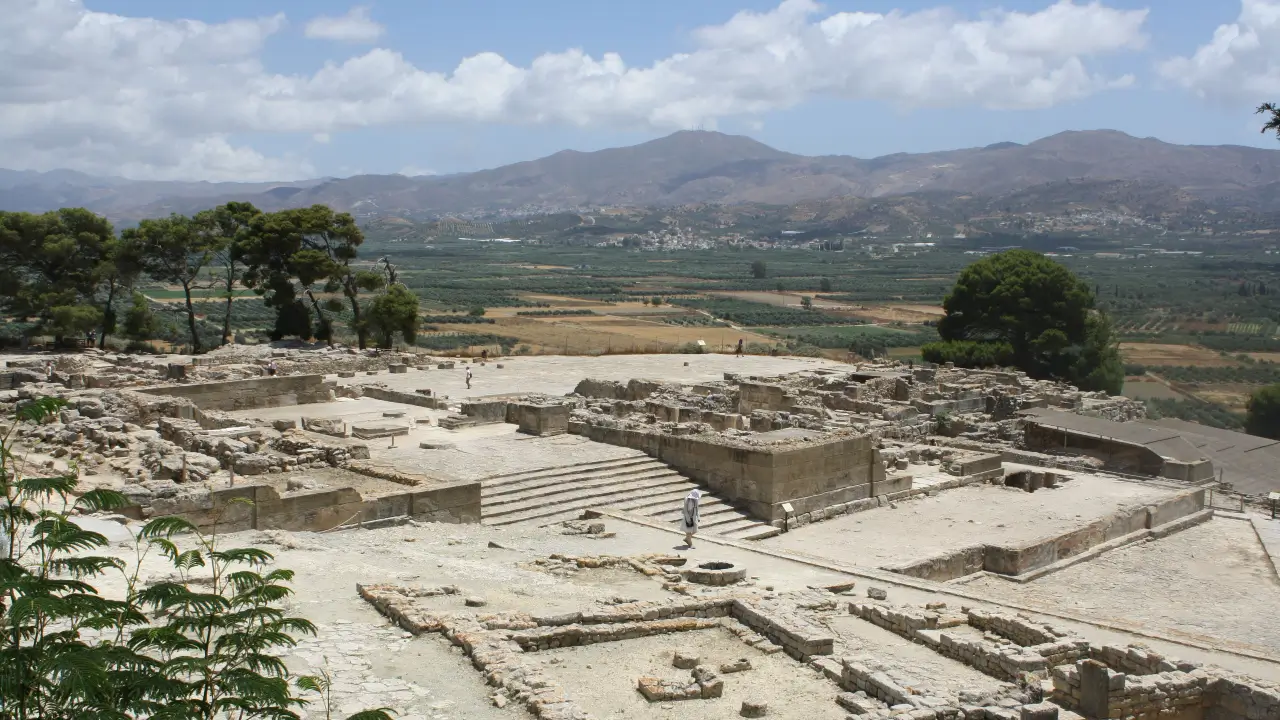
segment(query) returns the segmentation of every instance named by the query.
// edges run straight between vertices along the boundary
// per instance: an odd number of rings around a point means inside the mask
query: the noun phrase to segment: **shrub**
[[[95,489],[74,498],[77,480],[74,474],[37,478],[19,469],[11,439],[18,424],[44,422],[65,405],[61,400],[46,398],[22,404],[0,444],[0,621],[0,718],[117,718],[142,717],[211,720],[224,717],[294,719],[305,700],[293,693],[280,652],[295,645],[297,636],[316,632],[310,621],[287,615],[279,606],[290,594],[291,571],[270,567],[273,557],[259,548],[225,548],[182,518],[164,517],[149,521],[135,539],[137,561],[151,551],[159,552],[172,563],[176,576],[141,588],[138,569],[117,558],[92,554],[109,545],[104,535],[85,530],[70,519],[70,512],[115,510],[129,504],[119,492]],[[127,584],[122,598],[101,597],[91,580],[116,571],[123,573]],[[389,720],[389,712],[383,709],[360,713],[361,720]]]
[[[929,362],[939,364],[951,362],[959,367],[976,368],[1007,366],[1013,358],[1013,348],[1007,343],[965,341],[949,341],[925,344],[921,349],[922,357]]]

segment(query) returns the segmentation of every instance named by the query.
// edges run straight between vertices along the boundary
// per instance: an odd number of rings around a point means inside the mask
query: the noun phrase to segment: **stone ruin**
[[[1018,614],[932,602],[923,607],[891,604],[883,591],[867,593],[880,599],[852,600],[854,583],[783,594],[763,593],[744,577],[699,597],[673,601],[625,602],[609,607],[547,615],[507,612],[428,609],[415,598],[462,593],[456,588],[441,589],[391,585],[361,585],[359,595],[411,634],[440,633],[462,649],[501,696],[521,702],[535,717],[551,719],[592,717],[574,703],[569,692],[541,674],[532,658],[539,652],[602,643],[624,643],[638,638],[710,631],[726,632],[743,643],[744,656],[728,663],[710,664],[678,640],[672,651],[669,672],[635,678],[635,691],[649,702],[697,702],[721,697],[728,683],[752,683],[753,659],[782,653],[813,668],[831,683],[836,705],[857,717],[917,720],[1058,720],[1062,707],[1095,718],[1130,720],[1266,720],[1280,716],[1280,691],[1244,676],[1170,658],[1140,646],[1096,645],[1065,629]],[[989,692],[934,689],[919,677],[898,681],[899,669],[882,666],[864,649],[846,647],[822,625],[842,613],[853,615],[1001,681]],[[671,557],[553,556],[537,564],[548,569],[628,567],[656,579],[672,576]],[[741,713],[748,717],[767,717],[769,704],[757,699],[743,700]]]

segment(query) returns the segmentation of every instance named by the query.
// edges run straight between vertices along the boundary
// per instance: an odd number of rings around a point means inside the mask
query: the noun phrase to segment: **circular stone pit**
[[[688,582],[706,585],[721,586],[732,584],[744,580],[747,573],[745,568],[731,563],[720,561],[709,561],[681,571]]]

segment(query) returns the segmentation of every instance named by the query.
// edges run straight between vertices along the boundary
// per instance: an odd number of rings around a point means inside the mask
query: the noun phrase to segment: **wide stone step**
[[[706,525],[717,518],[721,518],[727,515],[741,516],[741,512],[736,508],[717,499],[713,502],[708,502],[705,495],[699,507],[700,525]],[[666,522],[682,522],[682,509],[671,509],[646,513],[642,512],[635,514],[643,514],[653,519]]]
[[[697,487],[694,483],[690,482],[687,488],[682,491],[675,491],[659,496],[651,496],[635,500],[623,505],[615,506],[615,509],[622,510],[638,515],[657,516],[670,513],[678,517],[682,511],[683,503],[689,492]],[[700,504],[700,510],[726,505],[720,499],[703,495]]]
[[[537,492],[547,488],[553,488],[563,486],[575,486],[598,479],[623,478],[657,472],[673,473],[670,468],[659,463],[636,465],[593,472],[561,475],[551,475],[492,486],[481,485],[482,498],[497,497],[514,494]]]
[[[768,524],[756,522],[754,526],[742,528],[728,533],[724,532],[720,533],[723,536],[733,539],[750,541],[761,540],[781,534],[781,529]]]
[[[609,507],[614,500],[637,496],[663,486],[685,482],[677,477],[676,481],[666,480],[654,481],[652,485],[636,486],[616,486],[601,488],[574,496],[563,496],[557,499],[536,498],[531,500],[528,506],[516,508],[507,508],[498,512],[490,512],[482,506],[482,516],[488,525],[502,525],[539,519],[562,510],[578,510],[601,507]]]
[[[496,475],[481,479],[482,486],[498,487],[510,484],[545,478],[552,478],[570,475],[581,475],[599,472],[608,472],[638,466],[665,465],[647,456],[640,456],[631,458],[624,458],[541,468],[533,470]]]
[[[718,533],[722,532],[728,526],[743,520],[754,523],[758,521],[735,509],[734,513],[724,513],[701,518],[699,524],[700,529],[712,530]]]
[[[603,488],[620,488],[648,486],[653,480],[682,481],[682,477],[668,469],[664,469],[620,476],[603,478],[543,487],[520,493],[515,493],[494,497],[482,497],[482,508],[490,508],[495,511],[534,500],[545,499],[554,503],[564,497],[573,496]]]
[[[700,531],[709,532],[717,535],[730,536],[740,531],[752,529],[762,524],[752,518],[741,515],[735,518],[727,518],[715,524],[703,525],[700,524]]]

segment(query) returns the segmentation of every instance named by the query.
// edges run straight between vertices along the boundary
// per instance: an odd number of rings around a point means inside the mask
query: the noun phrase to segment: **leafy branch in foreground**
[[[226,548],[183,518],[167,517],[150,520],[135,537],[135,562],[131,567],[117,557],[93,554],[109,546],[106,536],[82,528],[69,518],[73,513],[112,510],[128,505],[121,493],[95,489],[76,496],[76,471],[48,477],[28,476],[11,439],[18,423],[43,423],[64,405],[60,400],[45,398],[23,404],[0,439],[0,592],[0,720],[153,718],[163,720],[298,719],[297,710],[309,701],[292,691],[289,671],[277,653],[295,645],[297,636],[315,634],[312,622],[288,615],[279,606],[291,593],[292,571],[272,567],[273,555],[258,548]],[[139,588],[141,562],[151,551],[159,551],[176,571],[176,578]],[[126,586],[122,598],[105,597],[91,582],[113,571],[123,574]],[[384,708],[356,713],[355,720],[390,720],[390,711]],[[297,680],[298,690],[311,690],[320,686],[305,678]],[[331,707],[326,674],[324,695],[326,718]]]

